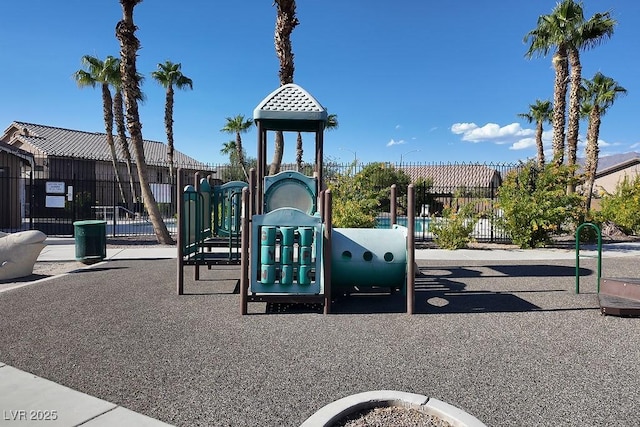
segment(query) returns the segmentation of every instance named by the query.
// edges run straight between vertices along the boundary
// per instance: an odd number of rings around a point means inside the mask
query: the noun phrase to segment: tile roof
[[[7,130],[15,127],[22,132],[18,137],[22,142],[29,144],[48,156],[69,157],[84,159],[104,161],[111,161],[111,154],[106,142],[106,133],[80,131],[23,122],[13,122]],[[157,166],[167,166],[166,159],[166,144],[157,141],[143,140],[146,164]],[[183,167],[206,168],[205,164],[174,149],[174,160],[175,164]],[[117,159],[120,163],[125,161],[117,136],[113,135],[116,146]],[[134,164],[135,162],[132,143],[128,137],[129,147]]]
[[[433,180],[433,187],[445,188],[449,188],[453,189],[463,187],[489,187],[496,177],[500,181],[500,174],[497,170],[485,165],[477,164],[444,164],[440,165],[410,165],[398,167],[402,170],[410,177],[412,182],[416,182],[417,180],[429,178]]]

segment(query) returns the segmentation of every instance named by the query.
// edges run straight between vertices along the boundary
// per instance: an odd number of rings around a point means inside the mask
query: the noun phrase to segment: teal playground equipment
[[[414,226],[408,228],[396,225],[394,213],[392,227],[388,229],[335,229],[331,226],[332,212],[331,192],[325,189],[323,183],[323,133],[327,118],[326,110],[305,90],[293,83],[280,87],[266,97],[254,110],[254,121],[258,127],[257,168],[251,171],[248,188],[243,190],[242,203],[245,214],[242,219],[240,295],[242,314],[247,314],[249,302],[298,302],[323,304],[325,314],[330,312],[332,298],[339,294],[351,293],[362,287],[384,287],[404,290],[407,294],[407,312],[413,312],[414,260],[413,234]],[[315,136],[315,166],[313,176],[307,176],[295,171],[287,171],[271,176],[266,176],[266,144],[268,131],[288,131],[313,132]],[[415,196],[411,185],[409,195],[409,224],[414,224]],[[396,195],[392,188],[392,199]],[[395,210],[395,199],[391,202]]]
[[[591,226],[597,234],[597,275],[596,292],[600,293],[600,288],[602,264],[602,236],[600,228],[596,224],[590,223],[583,223],[576,228],[575,235],[575,293],[579,295],[580,291],[580,233],[583,228]]]
[[[320,217],[309,215],[298,209],[283,207],[253,218],[251,247],[255,249],[252,255],[250,289],[252,294],[264,294],[269,295],[280,294],[285,296],[292,295],[314,296],[324,294],[323,265],[323,225]]]
[[[242,189],[248,186],[247,182],[239,181],[232,181],[221,185],[213,187],[212,221],[213,221],[212,228],[213,235],[223,237],[238,236],[240,231],[241,203],[241,197]]]
[[[194,265],[196,279],[199,279],[198,266],[240,262],[240,278],[241,314],[247,314],[249,302],[283,303],[322,303],[325,314],[330,312],[332,298],[355,292],[362,288],[383,287],[392,291],[401,290],[406,293],[408,313],[413,313],[415,262],[414,237],[415,229],[415,192],[411,184],[408,192],[407,227],[397,225],[395,185],[390,190],[390,228],[356,229],[332,227],[332,196],[323,183],[323,133],[328,113],[317,100],[298,85],[290,84],[280,87],[267,96],[255,109],[253,117],[258,130],[257,167],[250,171],[248,183],[234,182],[212,187],[209,179],[204,180],[196,176],[195,185],[184,185],[180,180],[178,254],[178,294],[184,294],[184,265]],[[315,164],[313,177],[295,171],[285,171],[266,177],[267,131],[312,132],[315,136]],[[221,240],[225,241],[226,253],[212,252],[211,248]]]
[[[220,185],[211,185],[212,177],[201,178],[199,173],[195,173],[193,185],[185,185],[185,177],[179,169],[178,174],[178,188],[181,193],[178,197],[177,272],[177,284],[178,294],[183,294],[184,286],[184,266],[194,266],[194,280],[200,280],[200,267],[204,266],[240,264],[240,235],[241,199],[242,189],[248,186],[246,182],[235,181]]]
[[[407,231],[406,227],[395,225],[389,229],[334,228],[332,234],[332,251],[331,255],[332,277],[332,284],[334,291],[346,294],[352,293],[356,289],[378,287],[393,290],[404,290],[407,262]]]
[[[322,210],[310,214],[296,207],[281,206],[266,213],[269,196],[265,196],[265,213],[243,218],[242,230],[251,229],[250,237],[243,236],[242,260],[248,260],[242,267],[241,283],[242,313],[246,314],[248,302],[292,302],[324,304],[325,313],[329,312],[332,298],[374,288],[386,288],[392,291],[407,291],[409,311],[413,306],[413,276],[414,272],[413,239],[408,228],[394,224],[390,229],[333,228],[329,226],[331,217],[331,192],[323,191],[319,205]],[[306,180],[297,172],[288,172],[283,179],[307,183],[307,190],[299,192],[305,200],[313,192],[314,181]],[[312,211],[309,200],[291,202],[297,206],[306,206]],[[243,192],[244,205],[248,205],[250,197],[248,189]]]
[[[602,267],[602,235],[601,230],[597,224],[586,222],[577,227],[575,234],[576,267],[575,288],[576,294],[580,293],[580,280],[579,276],[580,264],[580,247],[579,242],[581,230],[586,227],[592,227],[597,235],[597,279],[596,290],[601,313],[603,315],[609,315],[631,317],[636,317],[640,316],[640,281],[636,278],[603,278],[601,273]]]

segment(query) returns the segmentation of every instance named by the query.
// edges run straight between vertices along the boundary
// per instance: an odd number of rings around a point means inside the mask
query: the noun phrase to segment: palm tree
[[[95,57],[88,55],[84,55],[81,59],[84,68],[74,73],[74,79],[79,87],[93,87],[100,86],[102,91],[103,113],[107,144],[111,153],[111,158],[116,180],[120,193],[121,201],[126,203],[126,200],[117,163],[117,157],[113,135],[113,124],[114,120],[113,111],[113,102],[109,86],[114,80],[118,64],[118,59],[110,55],[103,61]]]
[[[296,166],[298,171],[302,170],[303,148],[303,141],[301,132],[297,132],[296,157]],[[327,116],[327,121],[325,125],[325,130],[333,130],[338,128],[338,120],[336,114],[331,114]]]
[[[544,132],[543,125],[545,123],[550,123],[553,111],[550,100],[541,101],[542,100],[537,99],[534,104],[529,105],[530,110],[526,113],[520,113],[518,116],[525,119],[530,123],[536,122],[536,135],[537,157],[537,163],[539,168],[543,168],[545,163],[544,150],[542,137]]]
[[[599,150],[598,144],[599,132],[601,122],[601,118],[613,104],[617,97],[627,93],[626,89],[618,84],[615,80],[597,71],[592,80],[583,79],[583,84],[582,89],[584,101],[583,102],[583,112],[588,114],[588,122],[586,148],[585,171],[586,211],[588,212],[590,207],[596,171],[597,171]]]
[[[166,89],[165,110],[165,128],[167,136],[167,159],[169,164],[170,176],[172,179],[174,175],[174,151],[173,128],[173,115],[174,93],[174,86],[178,89],[193,89],[193,83],[191,79],[182,74],[180,63],[175,64],[167,60],[164,64],[160,63],[157,65],[158,70],[151,73],[153,79]]]
[[[338,118],[337,114],[328,114],[327,119],[327,121],[325,125],[325,129],[328,130],[333,130],[338,129],[339,125]]]
[[[157,238],[158,242],[162,244],[172,244],[173,241],[162,218],[156,201],[149,185],[147,167],[144,152],[142,130],[138,109],[138,100],[142,96],[137,78],[136,63],[137,52],[140,46],[139,41],[135,35],[136,28],[133,18],[134,7],[143,0],[119,0],[123,11],[123,18],[116,26],[116,35],[120,44],[120,63],[122,88],[126,110],[127,125],[134,151],[142,196]]]
[[[113,111],[116,127],[120,147],[124,156],[129,179],[131,198],[134,203],[137,201],[137,193],[134,179],[133,178],[133,170],[131,153],[129,147],[129,142],[126,135],[126,127],[124,111],[124,101],[122,91],[122,82],[120,68],[120,61],[118,58],[117,67],[112,84],[114,88],[113,105]],[[140,85],[144,79],[144,76],[138,72],[137,78]],[[144,101],[144,96],[141,91],[139,101]]]
[[[222,148],[220,151],[221,154],[229,156],[229,161],[231,165],[237,164],[238,162],[238,158],[236,146],[236,141],[234,140],[229,140],[228,142],[224,143],[223,142]]]
[[[245,119],[244,115],[239,114],[234,117],[227,117],[225,126],[220,131],[231,134],[235,134],[235,145],[237,160],[240,165],[248,182],[248,173],[246,169],[246,165],[244,151],[242,144],[241,134],[246,133],[253,124],[253,119]]]
[[[567,53],[568,49],[563,30],[567,24],[566,16],[558,13],[553,13],[548,15],[543,15],[538,18],[537,27],[526,35],[524,39],[525,43],[530,43],[529,48],[525,55],[528,59],[536,55],[547,56],[550,51],[555,48],[552,60],[555,72],[553,110],[553,137],[552,141],[554,164],[561,165],[564,161],[566,110],[566,98],[568,86],[569,74]],[[556,9],[561,5],[559,3]]]
[[[293,82],[294,68],[294,55],[292,51],[291,38],[291,34],[299,22],[296,16],[296,4],[295,0],[274,0],[277,10],[274,39],[276,53],[280,62],[279,74],[280,86]],[[269,174],[273,175],[279,172],[281,166],[284,150],[284,139],[282,131],[276,131],[274,141],[274,156],[271,164]]]
[[[571,84],[569,96],[569,110],[567,132],[567,164],[575,166],[579,130],[580,108],[581,65],[579,51],[593,47],[612,35],[616,21],[611,18],[609,12],[596,14],[585,22],[582,3],[578,3],[573,0],[564,0],[556,5],[551,14],[539,16],[537,28],[528,33],[524,42],[532,41],[526,56],[531,57],[535,54],[547,55],[552,48],[556,48],[553,61],[555,71],[553,124],[554,130],[553,139],[554,159],[557,165],[564,163],[566,98],[570,80]],[[572,69],[569,76],[569,65]]]
[[[224,173],[219,177],[225,181],[243,180],[247,179],[245,175],[244,170],[239,164],[237,147],[235,138],[223,144],[220,153],[229,157],[230,168],[222,171]],[[244,151],[243,153],[243,157],[246,158]]]
[[[582,81],[582,69],[579,52],[599,45],[604,39],[612,36],[616,22],[610,16],[609,12],[596,14],[587,21],[583,19],[581,4],[576,7],[578,13],[575,14],[574,25],[567,28],[568,32],[568,56],[571,73],[570,77],[569,110],[567,132],[567,165],[576,165],[581,102],[580,97]],[[565,3],[573,3],[569,0],[566,0]]]

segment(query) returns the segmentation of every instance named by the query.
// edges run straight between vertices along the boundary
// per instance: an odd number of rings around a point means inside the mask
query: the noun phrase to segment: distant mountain
[[[612,155],[599,157],[598,162],[598,171],[601,171],[634,158],[640,158],[640,153],[636,152],[629,152],[627,153],[616,154]],[[580,165],[584,166],[585,158],[578,158],[577,161]]]

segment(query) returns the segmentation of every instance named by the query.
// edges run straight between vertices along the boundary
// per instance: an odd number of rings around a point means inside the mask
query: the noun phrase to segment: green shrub
[[[640,234],[640,176],[635,176],[632,180],[626,176],[617,186],[613,194],[605,194],[601,200],[601,210],[595,214],[596,221],[602,223],[609,221],[621,228],[627,234]]]
[[[379,212],[389,211],[389,203],[390,186],[395,183],[398,188],[398,198],[406,194],[406,188],[410,178],[401,171],[382,163],[374,163],[367,166],[360,172],[354,175],[351,171],[344,174],[336,174],[328,185],[331,190],[333,199],[332,208],[332,223],[334,227],[353,228],[371,228],[375,226],[375,219]]]
[[[430,228],[434,235],[434,241],[442,248],[452,250],[466,248],[473,239],[471,235],[478,220],[478,215],[474,213],[474,204],[468,202],[457,209],[452,207],[448,207],[443,210],[442,219],[432,221]]]
[[[333,204],[332,221],[334,227],[345,228],[373,228],[375,225],[375,216],[370,213],[370,201],[362,200],[353,200],[345,199]]]
[[[550,164],[540,169],[531,161],[519,169],[508,173],[498,192],[498,206],[502,211],[502,217],[498,218],[500,226],[510,234],[513,242],[523,248],[529,248],[538,247],[548,243],[553,233],[560,233],[564,227],[570,226],[574,227],[584,216],[583,197],[576,192],[567,194],[567,187],[573,180],[573,168],[566,166],[557,166]]]
[[[410,182],[409,176],[403,171],[396,168],[388,164],[380,162],[375,162],[366,166],[358,173],[354,177],[352,184],[352,188],[354,192],[362,196],[362,198],[376,200],[376,208],[377,212],[389,212],[390,208],[390,191],[391,185],[395,184],[397,189],[396,191],[399,207],[406,203],[407,188]]]

